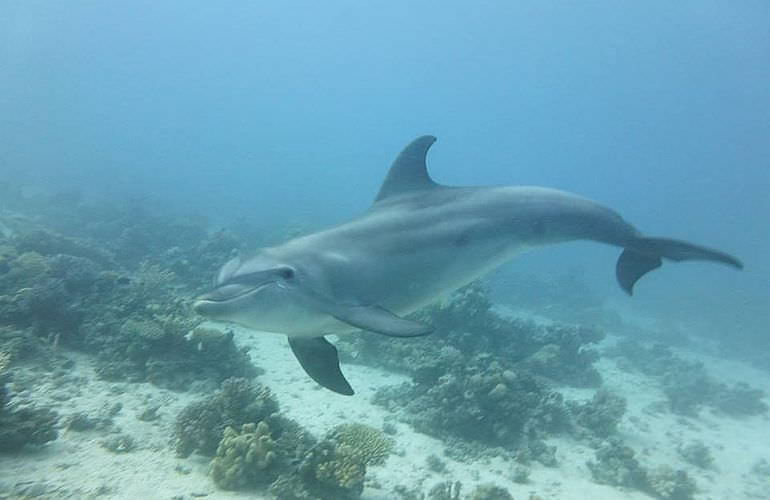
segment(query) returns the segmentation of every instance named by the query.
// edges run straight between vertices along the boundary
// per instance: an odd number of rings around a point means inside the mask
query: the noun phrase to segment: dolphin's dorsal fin
[[[383,183],[375,200],[377,202],[389,197],[409,192],[434,188],[438,186],[431,178],[427,171],[426,162],[426,156],[429,149],[436,140],[434,136],[427,135],[415,139],[403,149],[392,165]]]

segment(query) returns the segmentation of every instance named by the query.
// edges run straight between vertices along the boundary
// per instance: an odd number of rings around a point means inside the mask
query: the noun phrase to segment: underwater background
[[[553,498],[728,498],[770,498],[770,456],[751,456],[745,469],[732,475],[724,461],[705,473],[681,457],[697,454],[696,439],[682,438],[663,461],[697,478],[697,492],[683,481],[669,492],[627,463],[625,475],[611,478],[584,464],[560,477],[543,448],[551,436],[576,436],[595,464],[627,445],[650,458],[656,447],[627,433],[634,399],[645,386],[618,385],[609,397],[601,385],[626,376],[653,377],[666,373],[660,397],[669,407],[654,410],[697,426],[700,407],[740,423],[706,443],[715,456],[719,446],[770,439],[764,390],[770,378],[770,196],[770,4],[763,1],[643,2],[145,2],[0,1],[0,341],[3,418],[10,456],[0,456],[0,498],[26,497],[37,484],[39,496],[131,498],[130,478],[99,493],[103,480],[75,488],[64,478],[29,468],[44,456],[56,463],[68,439],[109,441],[132,422],[156,422],[143,432],[176,440],[171,447],[136,446],[140,452],[206,456],[181,478],[199,473],[210,498],[267,492],[285,472],[213,486],[209,462],[230,425],[230,437],[274,438],[275,465],[309,461],[320,471],[319,444],[282,445],[298,424],[334,448],[346,431],[291,411],[328,405],[337,413],[406,412],[389,425],[456,444],[453,452],[425,467],[431,475],[391,488],[382,471],[381,487],[363,486],[363,467],[375,471],[381,456],[358,459],[354,485],[329,472],[340,489],[274,494],[276,498],[420,498],[486,456],[477,448],[463,462],[457,439],[518,453],[525,447],[535,458],[512,457],[532,478],[503,473],[513,496]],[[611,206],[646,234],[678,238],[725,250],[743,259],[744,272],[700,263],[669,265],[645,278],[630,299],[615,284],[614,265],[619,249],[592,243],[574,243],[525,253],[425,316],[445,326],[443,336],[429,342],[341,339],[342,362],[363,364],[374,391],[338,408],[297,373],[298,380],[269,377],[291,361],[280,337],[257,341],[242,330],[220,337],[189,310],[189,300],[203,289],[234,248],[251,249],[344,221],[368,209],[394,156],[412,139],[425,133],[438,136],[427,163],[436,181],[451,185],[531,184],[565,189]],[[443,401],[432,391],[448,373],[484,390],[477,406],[500,431],[487,435],[462,432],[479,424],[464,420],[444,421],[426,411]],[[205,396],[254,399],[264,406],[217,422],[218,433],[191,444],[180,439],[192,401]],[[49,400],[51,386],[67,392],[94,362],[94,390],[136,399],[136,413],[163,407],[165,418],[143,420],[85,405],[89,394]],[[551,427],[533,414],[514,424],[500,384],[546,399],[563,385],[592,389],[589,393],[563,391],[557,410],[544,403]],[[552,486],[580,472],[600,489],[567,491]],[[713,398],[686,402],[671,392],[678,386]],[[594,404],[616,410],[598,424],[587,413]],[[380,390],[389,377],[407,376],[408,388]],[[88,419],[86,438],[71,437],[81,415]],[[31,415],[42,422],[38,429],[14,430]],[[409,469],[418,460],[407,454],[388,458]],[[428,499],[460,498],[451,485]],[[519,387],[518,370],[533,374],[533,384]],[[99,453],[136,447],[117,440]],[[441,352],[441,364],[421,365],[431,352]],[[159,395],[141,383],[184,395]],[[209,357],[196,346],[208,344],[218,355]],[[510,333],[500,345],[489,331]],[[269,470],[273,459],[264,459],[254,470]],[[640,406],[637,418],[649,418],[650,408]],[[473,374],[457,371],[459,365],[476,367]],[[472,475],[461,495],[474,490]],[[523,446],[520,434],[536,436]],[[251,345],[252,359],[240,350]]]

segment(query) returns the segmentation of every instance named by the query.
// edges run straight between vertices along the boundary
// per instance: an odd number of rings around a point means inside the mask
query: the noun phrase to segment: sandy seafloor
[[[57,440],[41,448],[0,457],[0,484],[10,487],[26,482],[25,489],[39,498],[164,499],[268,498],[254,491],[231,492],[219,490],[207,475],[208,459],[194,455],[186,459],[177,458],[170,444],[176,415],[186,405],[204,395],[169,391],[147,384],[105,382],[96,378],[90,357],[75,353],[64,353],[77,364],[62,380],[40,371],[29,395],[36,404],[51,404],[63,416],[81,412],[96,414],[119,401],[123,407],[114,420],[115,425],[139,443],[134,451],[118,454],[105,450],[100,443],[107,437],[103,431],[63,431]],[[686,418],[655,409],[664,398],[653,378],[621,371],[611,359],[603,357],[597,364],[607,387],[628,398],[628,410],[619,430],[644,466],[666,464],[687,470],[700,486],[696,499],[770,499],[770,479],[752,473],[752,467],[761,459],[770,460],[770,416],[732,418],[702,409],[698,418]],[[507,488],[515,499],[648,499],[648,495],[594,483],[585,462],[594,459],[594,449],[568,438],[549,439],[549,444],[557,446],[558,467],[550,468],[533,463],[528,484],[517,484],[511,480],[516,463],[501,458],[462,464],[443,456],[443,442],[419,433],[402,423],[396,423],[396,451],[383,466],[369,467],[363,500],[398,499],[392,490],[397,485],[422,488],[425,493],[439,481],[461,481],[466,495],[479,483],[492,483]],[[404,381],[405,377],[366,367],[348,364],[342,368],[358,393],[353,397],[338,396],[318,387],[300,369],[283,336],[243,330],[237,330],[236,344],[249,346],[254,363],[267,372],[257,380],[268,385],[279,399],[281,410],[319,437],[341,422],[361,422],[380,428],[387,417],[394,421],[386,410],[369,402],[376,388]],[[728,382],[749,381],[755,387],[770,388],[770,375],[737,362],[699,356],[712,375]],[[705,471],[684,463],[676,452],[677,445],[689,443],[698,439],[710,448],[717,467]],[[441,474],[429,471],[425,459],[433,453],[446,461],[448,472]],[[560,388],[567,399],[589,399],[595,390]],[[137,418],[138,414],[151,405],[160,405],[159,419],[148,423]],[[678,351],[679,356],[694,358],[694,354]]]

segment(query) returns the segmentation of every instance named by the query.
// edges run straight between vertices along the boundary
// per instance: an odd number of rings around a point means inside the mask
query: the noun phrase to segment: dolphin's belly
[[[345,280],[345,290],[338,290],[337,297],[356,297],[355,302],[380,306],[399,315],[406,315],[432,303],[489,272],[511,258],[523,248],[501,248],[497,245],[476,247],[453,252],[433,251],[414,252],[408,258],[383,255],[373,256],[369,253],[366,258],[367,266],[353,265],[349,267],[358,268],[354,278]],[[360,330],[318,310],[308,311],[296,310],[289,334],[294,337],[315,337],[321,334],[347,334]],[[377,263],[376,267],[369,264],[373,257]]]

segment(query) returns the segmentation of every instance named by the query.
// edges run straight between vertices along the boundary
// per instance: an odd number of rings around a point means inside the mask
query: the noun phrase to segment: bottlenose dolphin
[[[258,330],[285,334],[297,359],[308,375],[321,385],[340,394],[350,395],[354,392],[340,370],[337,349],[322,336],[364,330],[400,338],[431,334],[433,327],[403,317],[474,280],[528,248],[584,238],[624,248],[616,264],[616,276],[621,287],[630,295],[638,278],[662,265],[662,260],[709,260],[742,268],[741,262],[730,254],[678,240],[643,236],[616,212],[593,201],[555,189],[521,186],[477,187],[449,187],[433,182],[426,168],[426,154],[436,138],[424,135],[410,143],[395,160],[371,208],[359,217],[329,229],[290,240],[282,245],[261,249],[249,258],[233,258],[220,269],[211,292],[196,298],[194,310],[212,319],[230,321]]]

